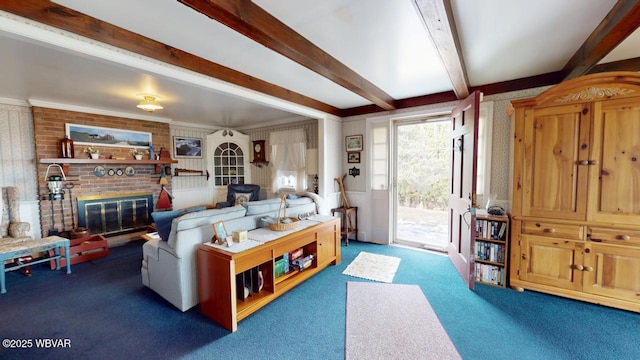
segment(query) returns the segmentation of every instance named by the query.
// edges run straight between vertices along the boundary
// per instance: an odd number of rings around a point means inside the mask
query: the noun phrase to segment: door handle
[[[463,142],[462,138],[458,138],[456,141],[456,145],[454,146],[453,150],[456,151],[462,152],[463,150]]]
[[[469,219],[471,216],[471,207],[469,206],[461,215],[463,220],[469,229],[471,228],[470,220],[470,218],[468,222],[466,216],[466,214],[469,214]]]

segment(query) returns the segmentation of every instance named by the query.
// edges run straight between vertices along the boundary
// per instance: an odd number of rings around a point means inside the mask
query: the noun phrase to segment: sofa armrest
[[[316,212],[319,214],[324,215],[328,215],[330,211],[326,206],[324,199],[319,195],[312,192],[298,192],[294,195],[308,197],[312,199],[316,205]]]

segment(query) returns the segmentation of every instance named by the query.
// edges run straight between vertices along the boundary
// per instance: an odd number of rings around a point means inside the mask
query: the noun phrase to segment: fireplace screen
[[[92,234],[111,235],[116,235],[139,230],[145,229],[150,222],[153,205],[153,198],[151,193],[139,193],[136,194],[96,196],[78,197],[78,220],[79,226],[88,228]]]

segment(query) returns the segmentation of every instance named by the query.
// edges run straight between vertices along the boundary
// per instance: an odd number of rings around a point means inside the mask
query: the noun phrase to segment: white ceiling
[[[117,113],[209,127],[243,128],[324,115],[318,111],[201,75],[38,24],[0,11],[0,98],[29,101],[37,105],[63,104]],[[452,85],[412,0],[254,0],[255,3],[396,100],[450,91]],[[616,0],[515,0],[452,0],[451,4],[470,86],[477,86],[538,75],[561,70],[615,4]],[[174,0],[116,0],[104,1],[56,0],[55,3],[311,98],[340,109],[371,105],[370,101],[254,41]],[[608,62],[640,57],[640,35],[638,30],[601,61]],[[161,96],[164,109],[150,114],[135,108],[138,93],[154,93]]]

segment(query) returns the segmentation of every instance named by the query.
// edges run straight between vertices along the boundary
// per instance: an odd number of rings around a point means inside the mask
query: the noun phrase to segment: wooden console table
[[[40,239],[28,240],[0,245],[0,293],[6,293],[5,280],[5,272],[16,270],[28,266],[52,260],[56,261],[56,270],[60,269],[60,259],[62,256],[60,253],[60,248],[64,248],[64,259],[70,259],[69,240],[58,236],[51,236]],[[45,252],[46,255],[51,248],[55,251],[51,256],[46,256],[41,259],[22,264],[18,264],[9,267],[5,267],[5,261],[38,252]],[[71,261],[66,261],[67,274],[71,274]]]
[[[232,246],[240,248],[244,246],[249,248],[236,253],[221,247],[200,244],[197,250],[199,299],[202,313],[232,332],[237,330],[237,323],[297,285],[331,264],[339,264],[341,260],[340,255],[340,219],[336,217],[305,228],[273,240],[258,244],[244,243],[255,241],[250,239]],[[304,256],[315,255],[311,266],[301,271],[291,269],[287,274],[275,277],[275,265],[278,258],[297,249],[302,249]],[[242,300],[237,291],[237,283],[243,284],[239,277],[248,271],[262,272],[261,288]]]

